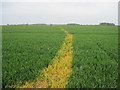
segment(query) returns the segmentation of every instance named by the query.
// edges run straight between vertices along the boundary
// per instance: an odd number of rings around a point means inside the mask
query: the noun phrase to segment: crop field
[[[72,32],[74,36],[73,44],[74,50],[73,67],[72,65],[73,71],[73,72],[69,79],[69,83],[68,83],[67,87],[72,88],[70,87],[79,88],[87,88],[85,87],[94,88],[102,88],[117,87],[117,83],[116,81],[118,77],[117,73],[118,73],[117,69],[118,61],[118,46],[117,27],[99,26],[86,26],[82,27],[70,27],[66,27],[66,29],[70,30],[71,34]]]
[[[2,82],[3,88],[59,88],[117,88],[118,72],[118,27],[116,26],[105,26],[71,25],[6,25],[8,26],[3,26],[2,35],[3,40],[2,41],[2,52],[3,56],[2,61]]]

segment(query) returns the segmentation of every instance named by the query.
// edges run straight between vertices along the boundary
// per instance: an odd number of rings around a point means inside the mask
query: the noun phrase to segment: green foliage
[[[26,81],[32,81],[36,79],[40,74],[42,69],[46,67],[47,67],[50,62],[54,57],[59,49],[63,41],[65,36],[64,32],[61,31],[57,28],[59,27],[44,26],[26,25],[28,26],[22,25],[24,26],[20,25],[13,26],[9,25],[10,26],[3,26],[3,59],[2,66],[3,70],[2,75],[3,83],[3,87],[8,87],[12,85],[15,85],[21,82],[19,81],[23,81],[22,82],[21,84],[25,84]]]
[[[81,24],[73,23],[69,23],[66,25],[79,25]]]
[[[66,87],[71,88],[116,88],[117,86],[118,70],[117,72],[118,64],[118,35],[117,26],[87,26],[81,25],[83,26],[75,25],[49,25],[45,26],[33,25],[26,25],[28,26],[22,25],[24,26],[20,25],[13,26],[9,25],[10,26],[3,26],[3,65],[2,63],[3,70],[3,86],[6,87],[16,84],[20,82],[20,79],[23,83],[21,84],[23,84],[27,81],[32,81],[37,78],[40,74],[42,69],[48,66],[48,65],[55,55],[60,48],[60,47],[65,36],[64,32],[61,31],[60,28],[63,28],[73,35],[73,56],[72,67],[73,71],[71,74]]]
[[[102,22],[104,23],[100,23],[100,25],[112,26],[116,26],[115,25],[114,23],[110,23]]]
[[[66,29],[74,35],[73,44],[73,60],[72,64],[73,72],[70,77],[67,86],[69,88],[115,88],[117,87],[117,83],[118,73],[117,69],[118,67],[118,36],[117,27],[103,26],[82,26],[78,27],[70,26],[68,27],[67,25]]]

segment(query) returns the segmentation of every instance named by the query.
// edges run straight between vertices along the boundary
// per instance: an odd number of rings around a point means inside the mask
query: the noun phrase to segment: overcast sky
[[[0,6],[2,5],[2,13],[0,11],[0,16],[2,15],[2,24],[19,24],[26,23],[30,24],[35,23],[44,23],[51,24],[49,23],[56,24],[71,23],[88,24],[98,24],[101,22],[109,22],[113,23],[118,24],[118,0],[89,0],[89,3],[88,0],[72,0],[74,1],[68,0],[55,0],[39,0],[39,2],[36,0],[28,0],[21,1],[15,0],[4,0]]]

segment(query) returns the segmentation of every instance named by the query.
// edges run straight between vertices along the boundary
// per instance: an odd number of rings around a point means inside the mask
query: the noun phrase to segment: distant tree
[[[104,23],[100,23],[99,25],[108,26],[115,26],[115,24],[114,23],[110,23],[102,22]]]
[[[81,24],[71,23],[66,24],[69,25],[79,25]]]
[[[27,22],[26,25],[29,25]]]
[[[46,25],[48,24],[41,23],[39,24],[31,24],[34,25]]]
[[[41,25],[48,25],[46,24],[38,24]]]

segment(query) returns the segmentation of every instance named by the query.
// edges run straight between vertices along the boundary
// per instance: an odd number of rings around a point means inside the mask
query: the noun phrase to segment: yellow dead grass
[[[66,35],[65,39],[62,46],[61,45],[61,49],[60,49],[57,54],[53,59],[53,63],[51,64],[46,68],[42,71],[42,73],[39,78],[37,78],[36,82],[26,82],[26,84],[22,86],[16,88],[65,88],[66,84],[67,84],[68,78],[70,74],[72,71],[71,67],[72,63],[72,40],[73,36],[66,31],[67,30],[61,29]]]

